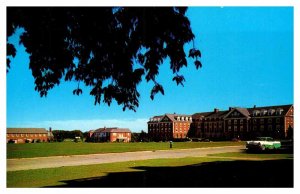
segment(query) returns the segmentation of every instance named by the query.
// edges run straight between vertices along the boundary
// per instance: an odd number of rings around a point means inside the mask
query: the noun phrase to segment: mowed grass
[[[120,187],[214,187],[287,187],[293,187],[293,160],[284,158],[272,160],[261,159],[256,161],[242,160],[219,156],[221,158],[197,157],[193,157],[166,159],[156,159],[103,164],[79,166],[42,169],[7,172],[7,188],[52,187],[107,187],[111,188]],[[228,156],[237,156],[231,152]],[[278,178],[279,173],[284,179]],[[269,154],[264,157],[268,158]]]
[[[20,158],[43,157],[54,156],[77,155],[91,154],[104,153],[112,153],[127,152],[142,151],[165,150],[169,149],[169,142],[154,142],[132,143],[87,143],[62,142],[58,143],[42,143],[20,144],[7,144],[7,159],[16,158]],[[198,148],[211,147],[228,146],[232,146],[245,145],[245,142],[173,142],[173,149],[179,149]]]
[[[33,170],[17,171],[7,172],[7,187],[44,187],[64,185],[66,181],[71,180],[82,179],[96,177],[104,177],[111,173],[118,173],[135,172],[144,171],[134,167],[142,166],[153,167],[176,167],[180,166],[191,165],[199,163],[216,161],[217,159],[204,158],[200,158],[188,157],[190,158],[168,159],[162,159],[142,160],[138,161],[122,162],[103,164],[94,165],[74,166],[62,167],[58,168],[38,169]]]

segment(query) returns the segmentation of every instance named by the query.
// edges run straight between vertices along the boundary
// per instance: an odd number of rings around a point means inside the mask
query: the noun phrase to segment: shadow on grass
[[[134,169],[142,170],[137,172],[122,172],[110,173],[106,176],[100,177],[92,177],[83,179],[69,180],[61,181],[66,184],[62,187],[125,187],[204,187],[208,188],[215,187],[293,187],[293,160],[281,160],[259,161],[228,161],[208,162],[185,166],[177,167],[151,167],[143,166],[135,167]]]
[[[252,153],[257,154],[293,154],[293,149],[273,149],[261,151],[262,150],[248,150],[246,149],[242,151],[242,152],[250,154]]]

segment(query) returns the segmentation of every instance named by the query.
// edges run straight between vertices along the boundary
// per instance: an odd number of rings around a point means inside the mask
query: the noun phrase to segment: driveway
[[[227,146],[225,147],[197,148],[193,149],[162,150],[154,151],[143,151],[135,152],[115,153],[95,154],[83,155],[61,156],[31,158],[11,159],[7,159],[7,171],[27,170],[32,169],[50,168],[54,168],[66,166],[73,166],[86,165],[108,163],[128,161],[141,160],[164,158],[172,158],[195,157],[203,157],[208,154],[212,154],[230,152],[241,152],[244,148],[244,146]]]

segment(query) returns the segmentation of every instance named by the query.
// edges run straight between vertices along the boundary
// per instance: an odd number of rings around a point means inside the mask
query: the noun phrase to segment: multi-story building
[[[7,135],[6,139],[7,143],[10,142],[18,143],[33,142],[38,142],[36,141],[45,142],[51,141],[53,140],[53,136],[51,128],[50,128],[48,132],[45,128],[7,128]]]
[[[164,114],[166,115],[155,116],[151,118],[150,119],[148,123],[148,134],[150,139],[156,141],[167,141],[177,139],[183,139],[187,138],[189,129],[190,129],[190,125],[192,122],[192,116],[190,115],[176,114]]]
[[[148,134],[150,138],[155,141],[165,141],[177,139],[183,139],[189,136],[190,137],[217,139],[221,140],[237,138],[245,140],[259,136],[270,136],[276,138],[285,138],[289,136],[289,130],[294,129],[293,116],[293,106],[291,103],[290,105],[272,106],[257,107],[255,106],[251,108],[229,107],[229,109],[222,111],[216,108],[210,112],[203,112],[190,115],[167,114],[151,117],[148,123]]]
[[[92,141],[107,142],[130,142],[131,140],[131,131],[127,128],[116,128],[118,127],[109,128],[103,127],[105,128],[101,128],[94,130],[96,131],[90,131],[91,135],[91,137],[90,137]]]
[[[212,112],[198,113],[192,115],[193,121],[191,128],[194,132],[194,136],[202,138],[221,139],[230,139],[234,138],[247,139],[252,138],[258,136],[270,136],[276,138],[284,138],[288,136],[288,129],[293,129],[293,105],[284,105],[280,106],[271,106],[247,108],[231,107],[227,110],[223,111],[219,111],[218,109],[214,109]]]

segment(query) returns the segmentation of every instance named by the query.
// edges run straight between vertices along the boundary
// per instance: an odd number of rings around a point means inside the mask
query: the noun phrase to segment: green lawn
[[[41,169],[21,171],[7,172],[7,188],[32,187],[107,187],[111,188],[122,187],[214,187],[212,188],[221,187],[293,187],[293,160],[288,159],[266,160],[262,159],[258,161],[239,160],[223,157],[224,158],[188,157],[187,158],[165,159],[156,159],[140,161],[134,161],[105,164]],[[278,175],[284,177],[284,179],[278,179]]]
[[[169,149],[169,142],[160,142],[129,143],[84,143],[64,142],[59,143],[42,143],[20,144],[7,144],[7,158],[20,158],[43,157],[51,156],[72,155],[79,155],[88,154],[105,153],[128,152],[138,151],[155,150],[164,150]],[[244,142],[173,142],[173,149],[199,148],[207,147],[230,146],[240,145],[244,145]]]
[[[190,165],[198,163],[216,161],[216,159],[204,158],[197,158],[189,157],[191,158],[169,159],[159,159],[145,160],[104,164],[93,165],[77,166],[55,168],[31,170],[21,171],[7,172],[7,187],[41,187],[52,186],[65,185],[64,180],[70,180],[87,178],[96,177],[103,177],[111,173],[134,172],[143,171],[134,167],[140,166],[155,167],[172,167],[179,166]]]

